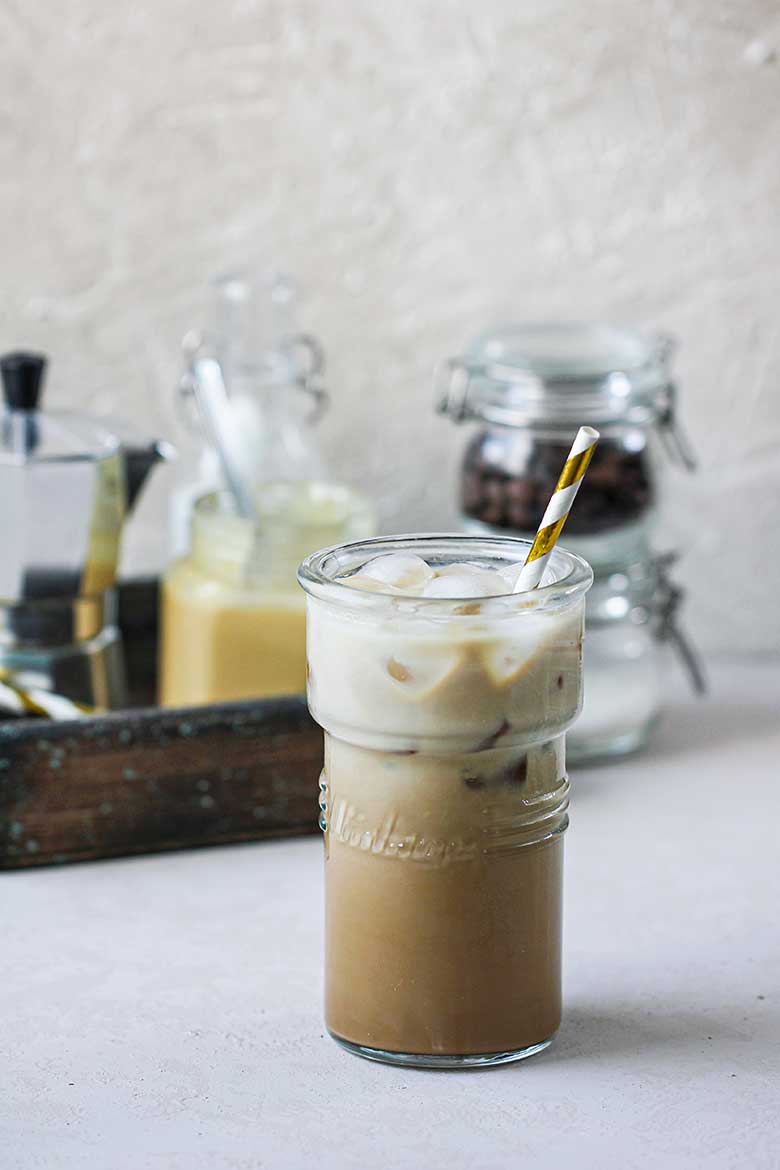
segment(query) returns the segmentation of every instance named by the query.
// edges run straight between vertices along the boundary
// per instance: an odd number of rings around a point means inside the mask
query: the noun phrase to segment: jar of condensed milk
[[[162,626],[160,673],[160,701],[165,706],[184,706],[305,692],[306,683],[305,604],[295,576],[299,562],[315,549],[371,536],[375,522],[373,506],[365,496],[344,485],[315,481],[264,483],[256,493],[257,524],[239,515],[228,492],[214,492],[201,497],[193,507],[190,552],[170,565],[161,582]]]

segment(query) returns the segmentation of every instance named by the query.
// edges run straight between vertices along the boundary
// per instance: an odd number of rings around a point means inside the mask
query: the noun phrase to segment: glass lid
[[[506,425],[569,423],[649,422],[663,415],[668,408],[670,391],[668,361],[674,345],[669,338],[595,322],[508,325],[478,336],[459,358],[451,359],[439,373],[440,411],[458,420],[475,418]]]

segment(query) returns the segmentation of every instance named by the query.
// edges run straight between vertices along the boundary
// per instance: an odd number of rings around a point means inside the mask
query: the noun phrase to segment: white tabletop
[[[669,712],[647,754],[617,766],[575,772],[572,823],[567,839],[564,1025],[551,1050],[521,1064],[474,1073],[417,1072],[374,1065],[343,1052],[327,1037],[321,1022],[321,842],[313,838],[0,875],[2,1090],[0,1094],[0,1167],[54,1170],[298,1170],[310,1166],[354,1170],[495,1170],[529,1164],[536,1170],[777,1168],[780,1157],[780,773],[780,665],[742,662],[713,669],[714,694],[704,704],[686,701]]]

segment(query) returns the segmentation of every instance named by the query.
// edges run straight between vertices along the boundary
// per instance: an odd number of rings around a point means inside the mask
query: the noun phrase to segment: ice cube
[[[421,701],[430,697],[441,687],[445,686],[453,677],[460,665],[460,655],[456,649],[443,645],[426,648],[422,646],[401,648],[383,663],[383,672],[392,689],[394,697],[413,701]]]
[[[524,566],[524,562],[514,563],[501,566],[498,571],[500,575],[506,583],[510,592],[513,591],[522,570]]]
[[[363,566],[361,575],[410,593],[422,589],[433,577],[433,571],[425,560],[415,554],[397,553],[389,553],[376,557]]]
[[[510,587],[510,591],[514,591],[515,586],[524,567],[525,562],[502,566],[498,571],[502,577]],[[554,582],[556,578],[554,571],[548,563],[544,571],[540,584],[543,586]]]
[[[489,570],[478,569],[477,571],[463,572],[449,572],[440,574],[426,584],[423,591],[423,597],[434,598],[460,599],[467,598],[479,598],[506,594],[508,590],[506,584],[499,574]]]
[[[441,577],[456,574],[478,575],[487,571],[482,567],[470,562],[455,562],[436,569],[436,576]]]
[[[453,564],[449,565],[436,566],[436,577],[448,577],[450,573],[484,573],[485,571],[481,565],[476,565],[470,560],[454,560]]]
[[[486,642],[482,648],[481,655],[486,672],[496,686],[502,687],[515,682],[535,661],[554,631],[554,628],[547,619],[530,615],[524,618],[516,635],[510,639],[502,638]]]
[[[402,591],[393,586],[370,577],[364,574],[355,574],[351,576],[339,578],[339,582],[353,588],[368,592],[377,593],[390,593],[396,595]]]

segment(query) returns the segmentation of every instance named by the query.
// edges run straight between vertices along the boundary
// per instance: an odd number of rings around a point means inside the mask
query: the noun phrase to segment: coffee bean
[[[460,505],[464,513],[489,525],[530,533],[535,531],[555,486],[568,452],[567,444],[544,439],[532,439],[529,451],[524,451],[523,469],[511,474],[501,460],[504,448],[495,454],[495,443],[485,431],[471,442],[464,457]],[[567,523],[567,531],[574,536],[601,533],[639,519],[653,503],[653,492],[646,450],[629,451],[618,441],[607,436],[601,438]]]

